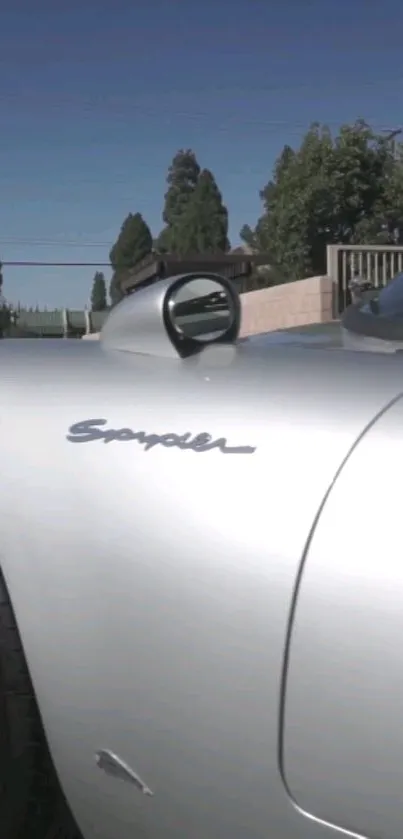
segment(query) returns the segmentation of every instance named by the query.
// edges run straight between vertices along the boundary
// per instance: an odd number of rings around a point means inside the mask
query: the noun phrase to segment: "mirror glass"
[[[189,281],[179,288],[172,296],[170,303],[170,314],[172,324],[177,332],[189,338],[202,342],[213,341],[225,334],[232,324],[234,315],[230,298],[227,292],[218,281],[210,278],[199,277]]]

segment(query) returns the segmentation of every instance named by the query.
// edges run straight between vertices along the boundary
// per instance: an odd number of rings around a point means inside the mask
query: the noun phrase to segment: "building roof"
[[[252,272],[254,265],[263,264],[268,260],[267,255],[252,255],[243,253],[211,254],[196,254],[183,257],[173,254],[161,254],[153,252],[126,273],[120,281],[121,292],[129,293],[139,287],[151,284],[162,278],[195,271],[205,271],[219,273],[230,279],[235,279],[249,276]]]

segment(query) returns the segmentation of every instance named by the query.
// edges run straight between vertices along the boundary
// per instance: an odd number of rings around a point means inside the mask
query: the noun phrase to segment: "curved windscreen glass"
[[[394,319],[403,319],[403,272],[395,277],[386,287],[381,290],[379,294],[370,301],[366,303],[361,307],[361,311],[367,314],[371,314]]]

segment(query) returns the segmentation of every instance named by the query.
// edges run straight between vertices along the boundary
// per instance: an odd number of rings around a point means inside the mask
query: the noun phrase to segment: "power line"
[[[30,267],[83,267],[106,268],[111,268],[110,263],[100,262],[102,263],[88,262],[65,262],[31,261],[3,261],[2,259],[1,263],[3,267],[7,266]]]
[[[165,104],[152,107],[137,105],[130,97],[124,98],[114,97],[108,100],[105,96],[88,99],[62,94],[49,101],[48,97],[38,97],[31,93],[22,91],[15,94],[0,94],[0,103],[4,103],[16,101],[19,105],[24,103],[24,94],[28,105],[35,107],[42,102],[47,108],[59,110],[65,105],[79,105],[83,107],[84,113],[91,113],[95,110],[107,108],[111,115],[127,117],[166,117],[176,119],[214,119],[211,113],[205,110],[190,111],[186,108],[182,110]],[[244,119],[237,113],[226,113],[223,118],[237,125],[249,125],[269,127],[273,129],[286,127],[297,128],[305,128],[307,122],[291,122],[286,120],[258,119]],[[334,87],[334,81],[328,84],[307,82],[294,85],[270,85],[258,87],[253,86],[253,93],[281,93],[313,89],[318,90]],[[357,89],[371,88],[386,85],[388,88],[399,84],[403,85],[403,77],[393,79],[371,80],[359,83]],[[216,88],[214,92],[228,93],[235,91],[246,96],[250,94],[250,89]],[[196,96],[204,91],[178,91],[179,95]],[[231,126],[219,126],[215,123],[214,128],[221,130],[229,130]],[[339,125],[341,121],[329,120],[325,124],[334,125]],[[339,87],[344,88],[348,82],[341,82]],[[353,86],[349,79],[348,83],[349,91]]]
[[[196,111],[165,109],[141,109],[132,108],[113,115],[116,116],[130,117],[134,115],[141,117],[155,117],[160,120],[165,116],[168,120],[185,119],[194,121],[210,119],[212,128],[217,131],[231,131],[235,127],[241,126],[259,128],[263,130],[278,131],[286,130],[294,132],[307,129],[316,120],[302,121],[296,121],[255,118],[245,118],[234,112],[224,114],[222,118],[227,124],[217,123],[215,115],[208,111]],[[366,122],[375,130],[382,130],[382,124],[373,118],[367,118]],[[325,119],[322,124],[329,126],[340,126],[344,120],[331,120]],[[102,137],[93,144],[98,148],[102,148]],[[68,145],[72,145],[70,137]],[[110,145],[109,141],[106,146]]]
[[[110,248],[111,242],[100,242],[61,240],[17,238],[0,238],[0,247],[7,246],[18,246],[64,248]],[[9,266],[67,267],[65,266],[80,267],[110,267],[110,263],[100,262],[49,262],[27,261],[2,261],[2,265]],[[284,129],[288,127],[303,129],[307,127],[307,123],[269,120],[245,120],[235,117],[237,123],[241,125],[260,125]],[[395,150],[395,138],[402,133],[402,129],[388,129],[372,123],[371,128],[388,135],[386,139],[391,141]],[[183,114],[187,116],[212,118],[207,112],[195,114]],[[324,125],[340,125],[340,121],[325,121]],[[179,116],[178,112],[167,111],[170,116]],[[274,87],[272,89],[282,90],[282,86]],[[0,96],[0,101],[6,97]],[[94,184],[101,183],[94,180]],[[367,85],[373,84],[369,81]],[[230,130],[228,125],[226,130]]]
[[[48,105],[50,101],[53,105],[68,104],[83,104],[90,107],[106,105],[119,108],[130,109],[131,113],[138,113],[139,107],[133,100],[136,96],[114,94],[108,95],[104,94],[88,97],[68,94],[61,92],[50,96],[46,94],[39,95],[27,88],[15,92],[1,93],[0,102],[13,101],[21,102],[25,100],[34,105],[41,101]],[[353,89],[358,90],[385,86],[389,88],[403,83],[403,75],[386,78],[376,78],[356,81],[352,78],[345,79],[339,78],[326,79],[322,77],[309,81],[294,83],[253,84],[253,93],[283,93],[288,91],[313,90],[343,89],[348,85],[349,91]],[[252,88],[238,85],[217,85],[210,91],[204,87],[192,89],[170,88],[163,92],[159,91],[158,96],[175,96],[190,97],[209,94],[235,94],[249,96]],[[156,114],[160,113],[162,108],[158,105],[155,110]]]
[[[69,248],[111,248],[111,242],[89,242],[53,240],[32,239],[16,238],[6,239],[8,238],[0,238],[0,246],[16,246]]]

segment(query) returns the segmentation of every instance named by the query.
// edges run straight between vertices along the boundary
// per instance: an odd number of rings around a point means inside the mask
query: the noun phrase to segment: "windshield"
[[[372,298],[360,304],[347,307],[343,314],[341,321],[343,340],[343,345],[355,349],[388,352],[394,352],[403,350],[403,272],[399,272],[387,286],[375,292]]]

